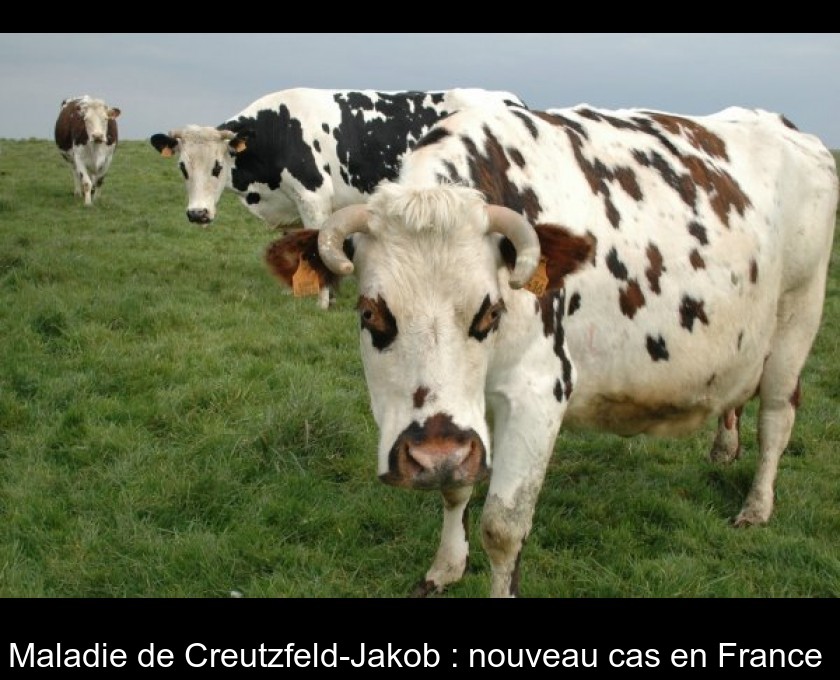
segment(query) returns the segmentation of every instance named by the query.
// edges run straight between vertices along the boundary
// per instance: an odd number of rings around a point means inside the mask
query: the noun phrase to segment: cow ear
[[[284,237],[269,244],[265,252],[265,261],[271,273],[282,283],[291,288],[293,287],[293,278],[301,263],[305,262],[317,275],[321,287],[334,284],[339,278],[326,267],[320,257],[318,250],[318,231],[311,229],[300,229],[292,232]]]
[[[151,136],[150,141],[151,145],[164,157],[168,157],[173,156],[178,145],[178,139],[162,133],[158,133]]]
[[[579,235],[560,225],[548,224],[537,224],[535,228],[539,239],[542,259],[546,262],[547,290],[555,290],[563,287],[565,277],[594,262],[596,249],[596,239],[592,234]]]
[[[108,118],[113,119],[115,119],[119,117],[122,111],[118,108],[114,107],[108,110]]]
[[[248,128],[244,128],[237,132],[235,137],[229,141],[229,147],[234,154],[242,153],[247,147],[249,142],[256,137],[256,133],[252,130]]]
[[[540,296],[547,292],[563,288],[565,277],[575,272],[588,264],[594,263],[596,242],[595,238],[590,234],[582,236],[574,234],[564,226],[549,224],[537,224],[535,228],[540,244],[540,263],[532,279],[523,287]],[[502,258],[507,267],[512,269],[516,259],[516,251],[509,239],[503,238],[499,246]]]

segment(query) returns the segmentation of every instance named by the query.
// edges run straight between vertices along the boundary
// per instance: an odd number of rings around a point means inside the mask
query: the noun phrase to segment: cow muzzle
[[[442,490],[471,485],[486,478],[489,473],[486,461],[486,451],[481,439],[473,429],[463,429],[456,426],[449,415],[437,414],[427,419],[423,425],[414,422],[400,434],[390,451],[388,461],[389,470],[380,476],[381,481],[394,486],[422,490]]]
[[[204,225],[208,224],[213,220],[213,216],[211,216],[209,211],[205,208],[201,209],[189,209],[186,211],[187,217],[190,222]]]

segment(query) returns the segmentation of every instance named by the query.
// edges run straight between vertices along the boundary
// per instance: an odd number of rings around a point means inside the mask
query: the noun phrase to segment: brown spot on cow
[[[618,167],[613,171],[615,177],[624,191],[632,198],[637,201],[641,201],[643,197],[642,192],[637,180],[634,172],[631,168],[625,167]]]
[[[508,147],[507,152],[511,159],[518,167],[523,168],[525,167],[525,160],[521,152],[517,149],[513,147]]]
[[[267,246],[264,257],[271,273],[285,285],[292,287],[292,279],[302,260],[307,262],[310,267],[317,273],[320,286],[335,285],[338,281],[338,276],[333,273],[323,264],[318,251],[317,241],[318,231],[310,229],[299,229],[292,232],[280,239],[272,242]]]
[[[751,203],[738,184],[727,172],[715,168],[698,156],[680,156],[680,160],[687,169],[692,181],[706,193],[711,206],[715,213],[724,225],[729,226],[729,210],[733,207],[742,216]]]
[[[689,260],[694,270],[702,269],[706,268],[705,261],[696,249],[693,249],[689,256]]]
[[[750,264],[750,272],[749,276],[750,278],[750,282],[754,284],[758,281],[758,265],[755,259],[751,259]]]
[[[427,397],[430,391],[428,387],[424,386],[420,386],[415,391],[413,395],[413,405],[415,409],[419,409],[423,407],[425,403]]]
[[[619,303],[622,313],[627,317],[631,319],[635,316],[636,312],[645,304],[645,298],[640,286],[636,280],[632,278],[628,283],[619,293]]]
[[[655,113],[650,116],[670,133],[685,137],[693,147],[715,157],[728,160],[725,142],[706,128],[694,121],[672,115]]]
[[[473,140],[465,137],[461,138],[469,155],[470,175],[475,186],[482,192],[489,203],[506,206],[522,214],[533,223],[541,211],[541,206],[532,189],[528,188],[521,190],[508,179],[508,172],[511,164],[503,148],[487,126],[482,129],[485,135],[484,152],[483,154]]]
[[[549,113],[542,111],[531,111],[533,115],[557,127],[564,127],[573,130],[584,139],[588,139],[588,135],[584,126],[577,122],[559,114]],[[534,131],[534,136],[536,139],[536,134]],[[525,116],[520,117],[525,118]]]
[[[646,250],[646,254],[649,264],[645,271],[645,275],[647,279],[652,292],[659,294],[661,291],[659,281],[662,274],[665,269],[663,265],[663,259],[661,253],[655,244],[650,242]]]

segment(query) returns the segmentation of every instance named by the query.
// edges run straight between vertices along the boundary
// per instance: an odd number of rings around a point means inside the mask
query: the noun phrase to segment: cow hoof
[[[425,598],[431,595],[440,594],[443,590],[443,588],[438,586],[432,581],[427,579],[423,579],[416,584],[411,593],[410,598]]]

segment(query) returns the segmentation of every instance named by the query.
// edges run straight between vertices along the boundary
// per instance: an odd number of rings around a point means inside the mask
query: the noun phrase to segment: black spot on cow
[[[737,342],[737,349],[740,350],[742,344],[744,333],[742,330],[738,335]]]
[[[783,124],[784,125],[789,128],[794,130],[798,130],[797,126],[785,116],[783,115],[779,115],[780,119]]]
[[[646,348],[653,361],[668,360],[669,358],[669,353],[664,339],[660,334],[656,339],[649,335],[646,337]]]
[[[212,176],[216,178],[218,178],[219,177],[221,173],[223,168],[221,164],[218,160],[216,160],[213,168],[211,171]]]
[[[532,138],[536,140],[538,137],[538,130],[532,119],[528,116],[521,112],[516,110],[511,111],[525,124],[525,126]]]
[[[482,303],[473,318],[468,333],[469,336],[481,342],[492,332],[498,328],[502,315],[505,310],[504,302],[500,300],[495,303],[491,303],[489,295],[485,295]]]
[[[324,123],[323,123],[321,127],[323,132],[328,134],[330,130],[328,124]]]
[[[255,192],[248,192],[246,196],[246,203],[249,205],[255,205],[260,203],[261,198],[259,193]]]
[[[456,184],[460,184],[464,182],[457,169],[453,163],[447,160],[443,160],[443,164],[447,172],[447,176],[442,179],[447,179]]]
[[[704,302],[696,300],[688,295],[684,295],[682,299],[679,311],[680,315],[680,322],[682,326],[693,333],[694,320],[698,320],[705,325],[709,324],[704,308]]]
[[[579,292],[576,292],[571,295],[569,304],[568,315],[570,316],[574,314],[580,307],[581,303],[581,296]]]
[[[178,165],[181,172],[185,180],[189,180],[189,176],[185,163],[182,161],[180,161]]]
[[[319,140],[317,140],[317,139],[313,141],[313,146],[316,151],[320,153],[321,152],[321,148]]]
[[[401,157],[414,141],[420,139],[446,112],[427,104],[428,93],[416,91],[395,94],[379,93],[375,101],[360,93],[338,93],[333,96],[341,114],[341,123],[333,133],[337,143],[336,149],[338,157],[348,174],[348,183],[364,194],[370,193],[382,179],[394,180],[397,176]],[[382,114],[368,119],[370,113]]]
[[[521,152],[517,149],[512,147],[508,147],[507,151],[508,155],[511,159],[518,167],[523,168],[525,167],[525,160]]]
[[[383,298],[379,296],[375,299],[365,296],[360,296],[357,305],[360,317],[361,328],[367,330],[371,335],[373,346],[380,351],[387,349],[396,339],[398,332],[397,322]]]
[[[609,270],[615,278],[623,281],[627,280],[628,272],[626,267],[619,258],[616,248],[614,246],[606,256],[605,260]]]
[[[705,227],[696,221],[693,221],[688,224],[688,232],[703,245],[708,245],[708,240]]]
[[[751,283],[756,283],[758,279],[758,265],[755,259],[751,259],[750,264],[750,275],[749,273]]]
[[[415,149],[435,144],[441,140],[451,136],[450,132],[443,128],[435,128],[423,136],[416,144]]]
[[[244,193],[253,182],[265,183],[273,191],[280,187],[282,171],[287,171],[309,190],[317,190],[323,183],[323,177],[317,165],[312,149],[304,139],[302,122],[292,116],[285,105],[281,105],[278,110],[268,109],[259,111],[255,117],[243,116],[220,125],[218,129],[226,129],[238,133],[246,130],[252,133],[246,148],[238,154],[232,173],[232,183],[235,189]]]

